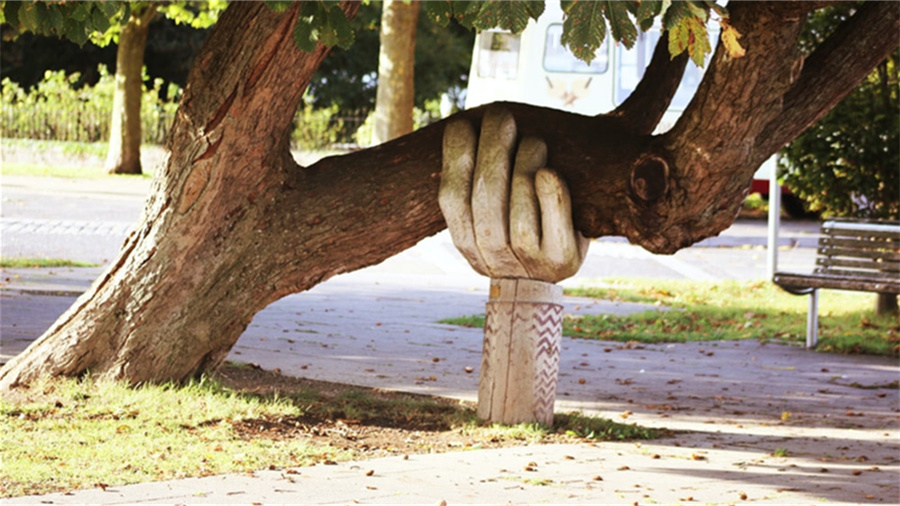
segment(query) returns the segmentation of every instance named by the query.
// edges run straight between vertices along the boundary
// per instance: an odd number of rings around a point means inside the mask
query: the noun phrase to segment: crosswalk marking
[[[114,221],[73,220],[29,219],[21,218],[1,218],[0,223],[0,234],[37,234],[60,235],[85,235],[108,236],[123,236],[127,234],[134,224],[130,222]]]

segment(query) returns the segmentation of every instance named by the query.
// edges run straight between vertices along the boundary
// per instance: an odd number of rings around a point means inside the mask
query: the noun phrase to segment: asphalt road
[[[0,214],[0,255],[4,258],[24,257],[61,258],[104,265],[114,258],[130,228],[139,220],[145,198],[152,184],[147,178],[88,180],[3,176],[2,181],[2,206]],[[670,256],[650,254],[641,248],[629,245],[621,238],[604,238],[593,242],[591,254],[576,278],[626,277],[683,278],[703,280],[720,279],[757,279],[766,277],[766,222],[762,220],[740,220],[723,233]],[[809,221],[783,221],[780,235],[779,268],[786,270],[808,270],[813,262],[817,223]]]

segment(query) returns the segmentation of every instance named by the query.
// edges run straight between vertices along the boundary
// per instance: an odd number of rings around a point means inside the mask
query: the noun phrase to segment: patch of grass
[[[0,268],[30,268],[75,267],[98,267],[100,264],[63,259],[51,258],[4,258],[0,260]]]
[[[0,144],[2,148],[4,161],[2,171],[4,175],[89,179],[110,178],[151,178],[154,168],[152,163],[144,163],[142,175],[110,175],[103,169],[104,161],[109,147],[108,143],[102,142],[91,143],[87,142],[17,139],[3,138]],[[143,145],[142,151],[153,149],[152,145]]]
[[[667,432],[666,430],[643,427],[636,424],[625,424],[602,418],[589,416],[576,412],[564,414],[556,414],[554,418],[554,426],[555,430],[571,435],[583,438],[610,441],[650,439],[656,439],[664,436]]]
[[[35,383],[29,389],[11,391],[0,403],[0,495],[7,497],[64,490],[262,469],[271,465],[288,466],[307,464],[323,451],[300,440],[274,442],[268,439],[243,440],[235,436],[231,422],[259,417],[297,416],[301,411],[291,403],[277,398],[259,399],[230,392],[208,379],[184,387],[148,386],[132,389],[120,383],[87,379],[57,379]]]
[[[633,341],[647,343],[748,339],[775,340],[797,344],[804,343],[808,298],[789,294],[767,281],[742,281],[702,282],[678,280],[629,280],[611,280],[603,287],[566,289],[568,295],[650,304],[666,308],[623,316],[610,314],[587,316],[565,316],[563,332],[565,336],[628,342]],[[874,312],[875,294],[822,290],[819,301],[820,329],[818,350],[842,353],[859,353],[894,356],[900,355],[900,322],[896,316],[877,316]],[[484,315],[476,315],[440,321],[444,323],[476,327],[484,326]]]
[[[42,177],[73,178],[82,179],[117,178],[152,178],[152,171],[148,168],[143,168],[143,173],[139,175],[108,174],[101,166],[61,165],[52,165],[29,163],[4,163],[3,168],[3,174],[8,175]]]
[[[787,457],[791,455],[791,452],[785,448],[781,447],[777,447],[772,453],[772,456],[776,457],[780,457],[782,458]]]
[[[290,378],[255,366],[228,363],[218,373],[221,379],[203,379],[184,386],[165,385],[130,388],[122,383],[91,379],[45,379],[5,393],[0,405],[0,498],[187,477],[287,467],[364,457],[380,448],[396,448],[406,443],[413,445],[404,451],[449,451],[509,444],[568,441],[585,438],[619,440],[658,437],[662,432],[574,414],[556,416],[554,429],[533,423],[508,427],[478,422],[473,404],[446,399]]]

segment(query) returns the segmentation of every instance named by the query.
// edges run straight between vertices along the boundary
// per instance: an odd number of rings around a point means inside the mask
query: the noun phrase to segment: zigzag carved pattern
[[[562,327],[562,306],[555,304],[539,304],[533,308],[534,333],[532,337],[534,350],[534,413],[537,420],[552,425],[559,364],[559,349]]]

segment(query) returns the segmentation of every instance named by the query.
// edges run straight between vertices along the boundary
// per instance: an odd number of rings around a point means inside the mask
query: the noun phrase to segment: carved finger
[[[545,143],[538,138],[528,137],[521,141],[517,152],[512,178],[510,201],[510,243],[516,256],[523,265],[532,279],[542,279],[541,223],[540,210],[534,184],[535,173],[546,165],[547,151]]]
[[[509,242],[509,190],[511,158],[516,139],[516,126],[512,115],[504,109],[490,107],[483,116],[472,190],[472,212],[476,242],[491,277],[527,277],[527,272],[513,252]]]
[[[472,183],[475,166],[476,136],[474,130],[469,122],[464,120],[456,120],[447,124],[444,130],[442,160],[442,170],[439,194],[439,205],[449,229],[454,244],[476,271],[483,275],[490,275],[476,243],[471,205]]]
[[[555,282],[574,275],[580,267],[584,259],[589,243],[574,227],[572,219],[570,194],[565,183],[556,172],[548,169],[540,169],[535,176],[535,188],[541,209],[542,236],[541,247],[547,266],[555,266],[544,280]]]

